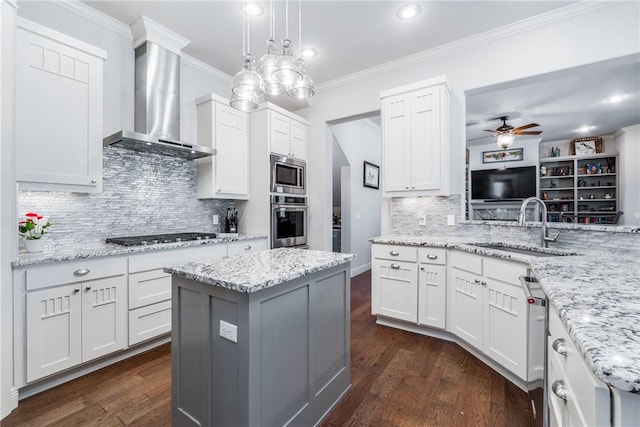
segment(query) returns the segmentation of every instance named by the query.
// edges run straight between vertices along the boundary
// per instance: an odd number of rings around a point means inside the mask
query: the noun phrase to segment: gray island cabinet
[[[188,426],[275,426],[288,425],[309,426],[317,424],[350,387],[350,262],[355,255],[287,248],[283,248],[214,260],[209,263],[192,262],[164,270],[173,274],[172,381],[172,411],[173,425]]]

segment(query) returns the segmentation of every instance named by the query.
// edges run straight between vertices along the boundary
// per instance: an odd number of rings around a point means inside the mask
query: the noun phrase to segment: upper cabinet
[[[308,126],[299,119],[283,113],[279,112],[272,108],[268,110],[269,120],[270,152],[302,160],[306,160],[306,148],[308,136]]]
[[[449,186],[449,91],[445,77],[430,80],[381,92],[382,110],[382,131],[383,135],[382,170],[383,193],[385,197],[428,195],[448,195],[450,191]]]
[[[198,198],[217,198],[243,200],[249,198],[249,140],[248,115],[229,106],[227,100],[216,95],[211,94],[197,99],[197,140],[199,145],[210,147],[216,149],[216,155],[198,160]]]
[[[16,174],[21,190],[65,191],[93,193],[102,191],[102,177],[103,63],[106,58],[106,52],[91,45],[22,18],[18,18],[16,57]]]

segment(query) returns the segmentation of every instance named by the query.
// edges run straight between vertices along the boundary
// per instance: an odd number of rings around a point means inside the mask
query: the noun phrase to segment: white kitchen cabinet
[[[454,267],[458,264],[454,261],[455,257],[452,256],[449,284],[451,295],[450,311],[452,332],[457,336],[461,338],[478,349],[482,351],[483,315],[483,288],[480,280],[481,274],[461,270]]]
[[[438,78],[386,91],[380,94],[382,106],[382,173],[383,196],[388,197],[426,195],[449,195],[449,143],[448,139],[449,107],[449,90],[445,78]]]
[[[47,266],[41,266],[26,270],[27,289],[32,288],[36,290],[26,292],[26,381],[30,382],[74,366],[122,349],[126,348],[126,296],[125,259],[115,259],[111,262],[99,261],[75,262],[57,265],[54,269],[47,271]],[[110,273],[101,272],[105,277],[87,279],[95,265],[98,271],[104,268],[109,263]],[[66,268],[71,275],[76,276],[72,283],[67,283],[68,278],[58,270]],[[39,279],[48,273],[50,287],[46,287]],[[33,271],[34,281],[29,277]]]
[[[415,323],[418,321],[418,303],[417,299],[418,291],[417,259],[416,248],[410,247],[387,245],[372,245],[372,314]]]
[[[198,198],[249,199],[249,138],[248,115],[229,106],[227,100],[212,94],[197,99],[197,140],[199,145],[210,147],[216,149],[216,155],[198,160]]]
[[[268,112],[269,120],[270,152],[302,160],[306,160],[306,149],[308,137],[308,126],[299,119],[288,113],[280,112],[270,107]]]
[[[18,18],[16,57],[16,177],[21,190],[64,191],[93,193],[102,191],[103,83],[103,63],[106,57],[106,52],[91,45],[22,18]]]
[[[418,251],[419,269],[418,274],[418,324],[444,329],[446,324],[446,250],[435,248],[420,248]]]

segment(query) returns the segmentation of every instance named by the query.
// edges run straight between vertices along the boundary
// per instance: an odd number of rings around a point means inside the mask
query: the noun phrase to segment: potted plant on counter
[[[25,249],[29,252],[42,252],[44,248],[44,238],[47,228],[53,225],[41,215],[31,212],[25,214],[25,220],[19,221],[18,226],[19,233],[24,237]]]

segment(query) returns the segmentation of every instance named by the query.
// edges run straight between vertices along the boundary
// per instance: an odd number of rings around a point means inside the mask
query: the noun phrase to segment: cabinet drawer
[[[260,240],[252,240],[229,242],[228,245],[228,256],[252,253],[263,250],[266,250],[266,239],[262,239]]]
[[[171,300],[163,302],[129,311],[129,345],[133,345],[152,338],[171,332]]]
[[[137,308],[171,299],[171,275],[163,271],[163,269],[157,269],[155,270],[130,274],[128,284],[129,309]]]
[[[475,274],[482,275],[482,257],[475,255],[463,252],[457,251],[452,251],[450,254],[450,263],[451,267],[470,272]]]
[[[91,280],[125,274],[126,272],[126,258],[117,258],[110,257],[101,259],[63,262],[38,266],[30,267],[25,271],[26,285],[26,290],[34,290],[64,284]]]
[[[446,265],[446,257],[447,253],[446,249],[440,248],[418,248],[418,261],[421,263],[435,264],[442,265]]]
[[[486,257],[484,260],[484,273],[485,277],[508,283],[520,283],[519,277],[527,274],[528,269],[527,265],[513,261],[505,261],[498,259]]]
[[[132,273],[151,270],[158,269],[191,261],[202,261],[226,256],[227,252],[227,244],[225,242],[217,244],[210,244],[194,247],[189,247],[163,251],[156,251],[148,253],[131,255],[129,257],[129,273]]]
[[[388,245],[374,244],[372,247],[372,252],[373,258],[393,260],[399,261],[416,262],[417,260],[417,248],[414,246]]]

